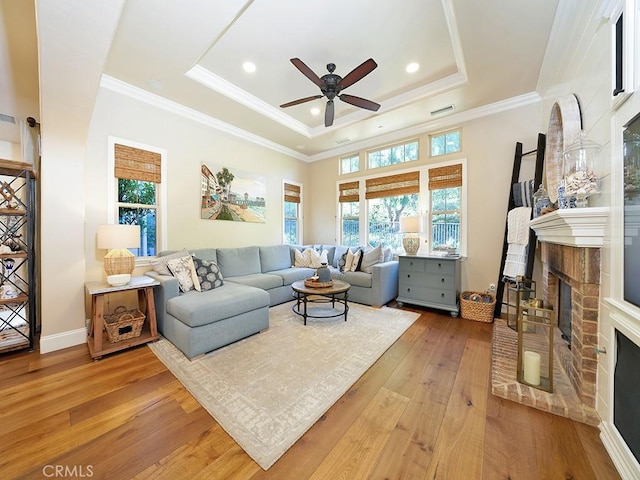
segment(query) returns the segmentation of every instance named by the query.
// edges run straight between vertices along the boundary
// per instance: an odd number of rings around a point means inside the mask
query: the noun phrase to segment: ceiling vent
[[[454,105],[452,104],[430,112],[431,116],[440,114],[454,109]]]
[[[337,144],[339,145],[347,143],[351,141],[351,139],[349,138],[342,138],[344,139],[337,140],[336,143]]]
[[[15,119],[13,116],[2,114],[0,114],[0,121],[15,124]]]

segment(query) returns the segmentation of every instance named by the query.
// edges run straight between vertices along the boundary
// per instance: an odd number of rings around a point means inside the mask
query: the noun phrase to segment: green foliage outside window
[[[155,256],[157,246],[156,217],[157,203],[156,198],[157,184],[145,181],[126,179],[118,179],[118,224],[140,225],[141,239],[141,247],[137,249],[129,249],[137,256]]]

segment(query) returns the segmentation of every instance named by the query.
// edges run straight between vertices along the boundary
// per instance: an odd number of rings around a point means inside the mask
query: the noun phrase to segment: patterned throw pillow
[[[195,271],[195,267],[191,256],[189,255],[179,258],[171,259],[166,262],[168,268],[171,274],[178,279],[181,292],[187,292],[193,289],[195,289],[200,292],[201,288]]]
[[[176,259],[182,258],[191,254],[185,249],[175,252],[171,254],[159,257],[153,262],[152,266],[155,271],[160,274],[165,275],[173,275],[170,271],[167,266],[167,262],[171,260]]]
[[[201,287],[201,291],[207,291],[222,286],[224,283],[222,274],[217,264],[213,261],[200,259],[194,256],[193,260],[197,277]]]

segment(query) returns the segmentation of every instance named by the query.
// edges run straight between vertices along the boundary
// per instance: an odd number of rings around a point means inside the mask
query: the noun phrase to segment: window
[[[436,135],[430,136],[431,156],[438,156],[458,152],[460,152],[460,129],[451,131]]]
[[[355,246],[359,244],[359,216],[360,211],[359,198],[359,181],[341,183],[338,187],[339,191],[340,223],[340,236],[342,245]]]
[[[160,226],[166,223],[160,220],[162,199],[166,198],[166,186],[162,184],[162,179],[166,174],[165,151],[109,137],[109,167],[115,173],[109,179],[110,188],[109,217],[119,224],[140,225],[140,248],[130,250],[137,257],[149,257],[156,256],[159,250],[163,248],[161,241],[166,235],[161,234]]]
[[[354,156],[344,157],[340,159],[340,174],[345,174],[357,172],[360,170],[359,163],[359,155],[352,155]]]
[[[415,160],[418,160],[419,154],[418,141],[416,140],[410,142],[393,146],[387,147],[383,149],[369,152],[368,155],[368,168],[373,169]]]
[[[367,179],[365,196],[367,200],[368,221],[366,242],[373,246],[382,245],[386,247],[390,246],[394,250],[400,250],[402,243],[402,236],[399,232],[399,222],[401,216],[411,216],[418,215],[419,185],[419,171],[417,171]]]
[[[284,217],[283,221],[284,227],[284,243],[292,245],[300,244],[301,242],[300,214],[301,194],[301,186],[288,183],[284,183]]]
[[[462,206],[462,164],[457,164],[436,168],[431,168],[428,172],[429,180],[430,202],[431,207],[429,212],[430,240],[432,250],[452,250],[459,254],[461,245],[461,234],[460,230]]]

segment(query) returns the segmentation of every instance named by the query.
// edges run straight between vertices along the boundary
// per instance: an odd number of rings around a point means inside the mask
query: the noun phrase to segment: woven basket
[[[460,297],[461,311],[461,316],[466,319],[488,323],[492,323],[494,319],[494,309],[496,301],[495,296],[489,293],[482,293],[467,291],[462,293]]]
[[[114,343],[125,340],[137,337],[141,335],[142,327],[145,319],[145,315],[137,309],[132,310],[128,310],[123,306],[118,306],[115,310],[113,314],[108,315],[104,315],[104,323],[108,338],[110,343]]]

